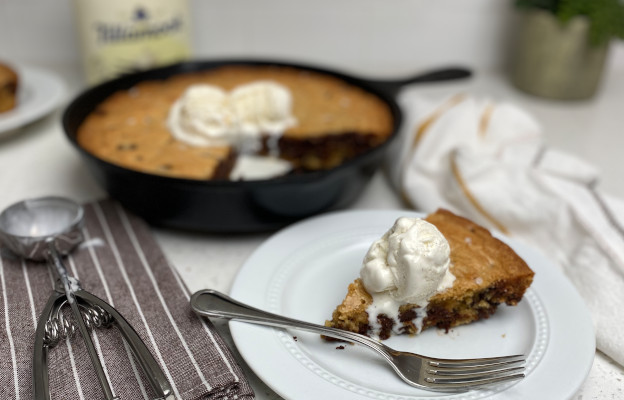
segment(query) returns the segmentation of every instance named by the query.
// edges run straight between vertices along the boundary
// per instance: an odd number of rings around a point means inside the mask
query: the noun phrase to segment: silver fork
[[[199,315],[217,318],[224,318],[257,324],[280,327],[290,327],[322,334],[330,337],[354,342],[365,346],[381,354],[403,380],[411,385],[422,389],[446,392],[459,392],[523,378],[525,355],[470,359],[445,359],[428,357],[413,353],[398,351],[391,348],[378,341],[363,335],[334,328],[327,327],[274,314],[241,303],[215,290],[202,290],[193,294],[190,307]]]

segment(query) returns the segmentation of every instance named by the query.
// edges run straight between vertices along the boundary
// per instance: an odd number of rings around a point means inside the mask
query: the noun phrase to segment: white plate
[[[3,133],[7,133],[17,128],[21,127],[46,115],[59,105],[64,96],[65,90],[63,83],[57,76],[50,72],[45,70],[27,66],[16,66],[15,69],[19,77],[18,96],[16,107],[12,110],[6,112],[0,113],[0,138]]]
[[[453,329],[447,333],[430,328],[417,337],[398,336],[389,339],[385,342],[396,349],[415,352],[437,357],[468,358],[524,353],[528,355],[526,378],[519,382],[490,389],[452,395],[423,391],[405,384],[377,354],[360,346],[347,345],[345,349],[336,349],[339,344],[323,342],[318,335],[301,331],[276,329],[230,321],[231,332],[238,350],[255,373],[278,394],[289,399],[362,399],[397,400],[441,398],[456,399],[487,399],[521,398],[568,399],[578,390],[590,370],[595,352],[595,340],[592,322],[586,306],[571,284],[558,270],[536,251],[504,238],[536,273],[534,282],[521,303],[515,307],[501,306],[495,315],[486,320]],[[357,277],[362,259],[372,241],[381,236],[399,216],[422,214],[405,211],[349,211],[328,214],[303,221],[278,232],[257,249],[243,266],[236,278],[231,291],[232,297],[262,309],[302,320],[323,324],[346,293],[347,285]]]

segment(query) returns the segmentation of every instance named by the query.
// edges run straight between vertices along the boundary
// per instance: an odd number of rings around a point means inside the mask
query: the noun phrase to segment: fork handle
[[[217,318],[223,318],[269,326],[300,329],[325,335],[333,338],[342,339],[355,342],[368,347],[378,352],[390,361],[391,355],[387,352],[382,344],[366,336],[356,333],[339,329],[328,327],[275,314],[258,309],[237,301],[224,294],[214,290],[206,289],[197,292],[193,294],[190,301],[193,311],[198,314],[203,316]]]

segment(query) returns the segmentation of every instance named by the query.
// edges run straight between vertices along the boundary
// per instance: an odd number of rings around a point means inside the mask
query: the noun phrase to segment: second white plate
[[[495,315],[489,319],[453,329],[447,333],[431,329],[416,337],[394,336],[385,343],[400,350],[447,358],[471,358],[523,353],[528,355],[526,378],[520,382],[462,394],[447,394],[424,391],[409,386],[399,379],[388,365],[375,353],[362,347],[325,342],[317,335],[301,331],[266,328],[238,322],[230,322],[232,335],[239,351],[256,374],[277,393],[286,398],[301,399],[335,398],[348,399],[410,400],[436,398],[460,399],[503,398],[507,397],[565,399],[573,395],[587,376],[595,354],[595,338],[589,314],[583,302],[567,279],[536,251],[505,239],[537,274],[522,303],[515,307],[501,306]],[[346,293],[347,287],[358,275],[362,259],[372,241],[380,237],[398,217],[408,215],[423,215],[405,211],[350,211],[328,214],[301,222],[279,232],[258,248],[241,269],[233,285],[231,296],[253,306],[290,317],[323,324]]]
[[[11,131],[36,120],[46,115],[57,107],[63,99],[65,92],[65,86],[59,77],[52,73],[46,70],[27,66],[19,66],[15,68],[19,77],[19,81],[17,105],[14,109],[6,112],[0,113],[0,136]]]

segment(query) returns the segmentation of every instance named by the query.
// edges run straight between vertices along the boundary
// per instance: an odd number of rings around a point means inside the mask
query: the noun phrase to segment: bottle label
[[[174,63],[188,59],[191,55],[188,1],[170,0],[152,0],[148,2],[127,0],[75,0],[79,32],[82,43],[83,62],[88,83],[95,84],[125,74]]]

